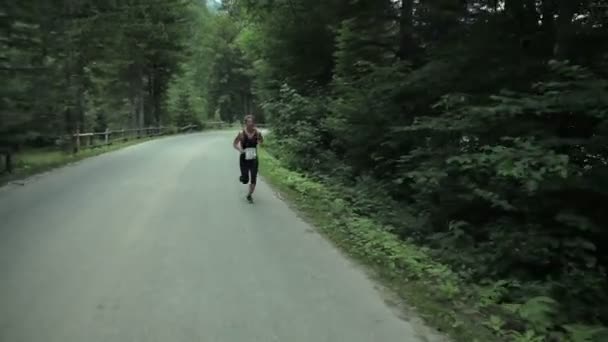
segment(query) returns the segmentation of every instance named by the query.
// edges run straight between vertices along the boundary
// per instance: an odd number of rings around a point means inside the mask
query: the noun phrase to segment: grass
[[[44,172],[88,158],[124,148],[133,145],[160,138],[167,136],[163,136],[149,137],[134,140],[122,141],[116,141],[109,145],[102,145],[97,147],[85,149],[76,154],[66,152],[55,149],[34,149],[26,150],[14,156],[14,169],[12,174],[0,174],[0,187],[12,181],[20,180],[33,175]],[[210,127],[206,130],[223,131],[231,131],[241,126],[234,125],[228,125],[220,128]]]
[[[476,309],[470,298],[470,292],[466,286],[450,268],[433,260],[426,252],[424,248],[405,242],[387,231],[383,226],[369,218],[357,215],[349,205],[340,197],[340,193],[302,174],[290,170],[263,148],[260,153],[262,176],[292,204],[324,235],[348,255],[366,266],[375,278],[384,284],[402,300],[407,303],[408,309],[413,309],[431,326],[450,336],[454,341],[473,342],[505,341],[494,333],[486,318]]]
[[[115,142],[110,145],[101,146],[82,150],[75,154],[54,149],[36,149],[26,150],[14,156],[14,169],[12,174],[0,174],[0,186],[4,185],[9,182],[18,180],[59,167],[73,163],[83,159],[99,155],[155,139],[160,137],[150,137],[134,140]]]

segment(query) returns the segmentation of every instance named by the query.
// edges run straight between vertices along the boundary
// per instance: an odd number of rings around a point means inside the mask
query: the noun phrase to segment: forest
[[[0,25],[3,31],[0,59],[1,85],[0,136],[26,143],[43,143],[45,139],[79,129],[100,130],[109,127],[199,123],[211,120],[236,121],[251,112],[272,131],[268,149],[292,169],[338,189],[357,213],[382,223],[392,235],[425,249],[434,259],[446,265],[468,286],[482,313],[493,318],[497,339],[524,341],[608,341],[608,111],[608,4],[599,0],[228,0],[221,4],[182,0],[73,1],[67,0],[28,0],[0,5]]]
[[[28,0],[24,1],[4,1],[0,6],[0,72],[2,76],[0,87],[0,137],[4,145],[32,146],[36,147],[54,145],[58,138],[75,131],[98,132],[111,129],[197,124],[207,121],[234,121],[245,109],[243,103],[252,103],[242,94],[228,91],[229,86],[242,81],[236,77],[227,81],[218,62],[225,58],[235,62],[227,43],[236,28],[221,23],[223,17],[210,17],[214,7],[207,7],[204,1],[178,0],[81,1],[65,0]],[[220,83],[227,92],[218,96],[217,88]],[[228,108],[224,101],[233,106],[238,103],[240,108]]]
[[[606,341],[608,320],[608,238],[606,204],[608,200],[608,7],[605,2],[589,0],[436,0],[312,1],[308,0],[244,1],[225,2],[227,15],[240,29],[233,44],[246,58],[253,95],[273,132],[271,151],[292,168],[340,188],[353,210],[380,221],[404,241],[424,246],[435,259],[447,265],[474,291],[480,308],[499,328],[522,332],[501,337],[524,341]]]

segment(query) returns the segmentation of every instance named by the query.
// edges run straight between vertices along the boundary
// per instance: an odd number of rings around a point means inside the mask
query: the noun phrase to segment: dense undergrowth
[[[340,185],[326,183],[287,168],[282,161],[273,156],[278,153],[271,137],[260,155],[263,166],[262,171],[264,178],[279,190],[310,221],[326,236],[351,256],[371,267],[375,276],[382,280],[405,301],[408,309],[415,307],[420,315],[434,326],[449,333],[459,341],[482,341],[494,338],[493,329],[498,330],[503,327],[492,327],[492,321],[484,322],[479,318],[483,317],[480,306],[476,308],[470,297],[473,293],[467,288],[457,274],[448,267],[434,260],[428,253],[428,249],[402,241],[378,221],[367,215],[359,213],[362,208],[347,198],[348,191]],[[502,331],[509,334],[518,334],[513,331]]]
[[[449,266],[445,269],[433,268],[439,273],[443,294],[451,299],[468,297],[486,317],[488,325],[500,336],[520,341],[602,341],[607,338],[608,294],[605,269],[607,260],[605,247],[607,216],[600,203],[606,203],[608,168],[605,157],[607,94],[606,82],[583,68],[552,61],[546,81],[533,84],[527,92],[502,92],[477,103],[470,103],[467,94],[445,95],[435,107],[438,115],[419,117],[408,125],[381,133],[373,151],[359,149],[356,140],[371,134],[353,132],[341,143],[355,147],[338,152],[320,147],[326,131],[316,123],[337,104],[319,98],[305,97],[285,87],[277,101],[267,103],[267,109],[280,117],[280,122],[293,122],[294,126],[277,126],[272,150],[291,168],[340,189],[340,200],[332,204],[348,209],[352,214],[371,219],[384,227],[363,246],[353,242],[366,254],[369,247],[382,255],[382,250],[395,248],[395,240],[385,237],[385,232],[400,237],[404,246],[421,246],[425,256]],[[366,234],[369,220],[360,218],[343,227],[351,234]],[[403,271],[403,280],[421,275],[410,265],[394,265]],[[366,160],[369,164],[364,168],[353,161]],[[336,126],[349,127],[343,122]]]
[[[577,278],[570,279],[571,290],[580,289],[567,297],[556,290],[566,285],[549,279],[517,278],[517,274],[508,275],[494,278],[491,263],[506,262],[495,255],[497,250],[475,249],[459,243],[454,236],[446,237],[441,234],[425,239],[420,230],[429,229],[428,210],[422,210],[422,215],[415,215],[416,206],[406,207],[392,198],[385,182],[363,177],[354,182],[344,180],[344,169],[336,168],[334,173],[315,174],[290,171],[286,167],[295,155],[275,140],[270,140],[269,150],[283,160],[283,167],[277,160],[264,167],[275,183],[295,190],[306,209],[313,210],[325,232],[351,253],[374,265],[408,301],[420,307],[428,320],[448,331],[459,340],[470,341],[472,337],[487,338],[486,332],[471,329],[480,322],[489,330],[495,333],[494,338],[515,341],[604,341],[607,331],[599,320],[594,325],[581,320],[580,312],[597,310],[597,317],[601,319],[603,305],[583,304],[584,298],[578,298],[579,302],[563,300],[578,295],[586,283],[575,284]],[[527,249],[531,242],[524,239],[512,242],[519,251],[535,254]],[[601,290],[589,294],[589,300],[602,301]],[[463,229],[454,223],[449,223],[447,230]],[[453,232],[464,240],[465,232]],[[404,233],[407,229],[412,232],[408,237]],[[416,231],[421,237],[415,239]],[[449,243],[456,244],[450,248]]]

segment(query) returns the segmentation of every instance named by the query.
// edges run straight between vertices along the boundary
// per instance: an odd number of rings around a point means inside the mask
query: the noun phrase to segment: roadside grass
[[[454,341],[471,342],[482,342],[516,340],[500,337],[494,333],[503,328],[493,326],[475,306],[471,298],[472,293],[450,268],[433,260],[423,248],[402,240],[387,231],[384,227],[370,219],[359,215],[341,198],[339,192],[301,174],[288,169],[266,150],[261,149],[260,154],[262,176],[277,190],[311,223],[325,236],[350,256],[367,267],[371,272],[373,277],[379,280],[393,292],[431,326],[451,337]]]
[[[14,155],[14,169],[12,174],[0,174],[0,187],[8,183],[19,180],[60,167],[88,158],[121,149],[130,146],[153,140],[159,139],[170,136],[175,136],[176,134],[147,137],[125,141],[116,140],[111,145],[102,145],[91,148],[83,149],[76,154],[71,153],[52,148],[34,149],[28,149]],[[220,128],[208,127],[203,131],[231,131],[237,129],[241,126],[232,124]]]
[[[161,138],[166,136],[158,136],[156,137],[150,137],[126,141],[116,141],[109,145],[104,145],[82,150],[76,154],[55,149],[50,148],[40,149],[28,149],[14,155],[14,169],[12,174],[0,174],[0,187],[10,182],[19,180],[63,166],[88,158],[124,148],[130,146]]]

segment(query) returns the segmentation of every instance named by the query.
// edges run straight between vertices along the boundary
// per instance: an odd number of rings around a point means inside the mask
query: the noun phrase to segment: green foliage
[[[598,326],[592,326],[577,324],[573,325],[568,325],[564,326],[564,328],[570,341],[575,342],[588,342],[603,341],[608,338],[608,329],[604,327]]]
[[[0,72],[4,81],[0,88],[0,134],[4,140],[32,143],[32,138],[23,138],[25,133],[47,140],[77,129],[83,130],[138,127],[168,123],[173,115],[167,111],[166,98],[169,83],[178,66],[187,56],[186,48],[192,27],[204,10],[204,4],[178,0],[163,2],[144,0],[105,3],[96,1],[48,1],[28,0],[0,5]]]
[[[382,223],[386,233],[400,237],[404,245],[415,244],[428,248],[427,255],[441,262],[475,290],[472,296],[496,335],[521,341],[546,341],[571,335],[562,327],[567,324],[608,325],[607,234],[608,217],[601,206],[608,198],[608,90],[605,46],[591,43],[608,36],[594,2],[541,1],[471,2],[439,1],[316,2],[297,0],[286,2],[230,1],[227,10],[244,27],[236,45],[250,64],[252,95],[259,101],[276,137],[271,148],[288,166],[337,189],[342,200],[327,205],[342,214],[347,207],[360,218],[342,226],[365,232],[370,220]],[[348,241],[367,255],[380,254],[387,242],[376,236],[382,243],[359,244],[357,238]],[[436,290],[453,301],[463,293],[446,281]],[[413,261],[404,268],[392,261],[390,268],[407,270],[402,277],[414,277],[420,271]]]
[[[325,105],[323,103],[302,95],[295,90],[285,85],[280,89],[278,100],[266,102],[263,107],[270,123],[290,122],[290,126],[274,125],[277,130],[273,132],[282,138],[275,142],[284,153],[282,154],[294,167],[302,169],[310,170],[314,169],[323,162],[332,158],[322,153],[316,154],[317,148],[322,142],[323,136],[323,132],[319,131],[315,124],[322,116],[325,110]]]
[[[181,126],[193,123],[199,123],[208,119],[214,121],[213,114],[207,111],[207,99],[205,95],[205,89],[207,89],[207,81],[210,72],[211,54],[213,47],[213,37],[210,32],[214,24],[214,18],[203,8],[195,6],[192,10],[194,17],[192,21],[190,30],[192,35],[190,39],[190,45],[186,46],[186,54],[189,58],[185,59],[179,66],[168,85],[167,92],[167,109],[171,119],[176,125]]]
[[[461,301],[469,294],[459,277],[447,266],[437,262],[429,255],[427,249],[401,241],[384,226],[376,221],[356,214],[358,208],[351,205],[349,200],[342,197],[343,187],[332,188],[302,174],[285,168],[284,164],[271,156],[264,149],[260,153],[261,162],[265,165],[263,171],[264,177],[280,189],[294,201],[320,229],[326,235],[356,258],[372,266],[380,276],[393,285],[395,290],[400,292],[408,298],[408,303],[416,306],[436,324],[452,332],[463,340],[470,341],[473,336],[484,338],[489,336],[483,327],[476,325],[475,315],[454,317],[452,310],[462,309],[452,305],[449,300]],[[271,146],[275,146],[274,133],[269,137],[265,137]]]
[[[540,296],[531,298],[524,303],[518,308],[517,312],[520,317],[530,324],[535,331],[546,332],[551,328],[557,313],[558,304],[554,299],[547,297]]]
[[[237,47],[237,42],[242,29],[238,23],[231,20],[227,15],[222,14],[215,17],[210,31],[212,39],[209,51],[212,52],[209,62],[209,73],[205,90],[205,97],[208,101],[207,106],[208,113],[217,113],[222,120],[230,122],[241,121],[244,115],[254,111],[254,105],[251,90],[249,71],[251,67],[249,61],[244,58],[244,53]],[[256,115],[258,123],[263,120],[260,116]]]
[[[510,337],[512,338],[514,342],[543,342],[546,340],[545,337],[538,335],[534,331],[530,330],[526,331],[522,333],[518,332],[513,332]]]
[[[33,0],[0,4],[0,70],[5,81],[0,87],[0,135],[26,140],[80,129],[171,123],[179,125],[210,120],[237,121],[246,113],[254,113],[259,121],[267,120],[275,137],[270,146],[287,166],[302,173],[284,172],[282,181],[314,207],[317,200],[328,210],[324,229],[352,251],[379,266],[385,264],[392,280],[403,283],[411,280],[431,286],[441,300],[453,304],[454,312],[441,313],[452,328],[460,326],[458,302],[471,301],[495,337],[519,341],[586,340],[601,339],[608,324],[608,230],[608,218],[603,205],[608,199],[608,48],[602,43],[608,37],[600,1],[463,1],[312,1],[308,0],[268,1],[231,0],[209,12],[199,3],[177,0],[160,3],[148,0],[113,3]]]

